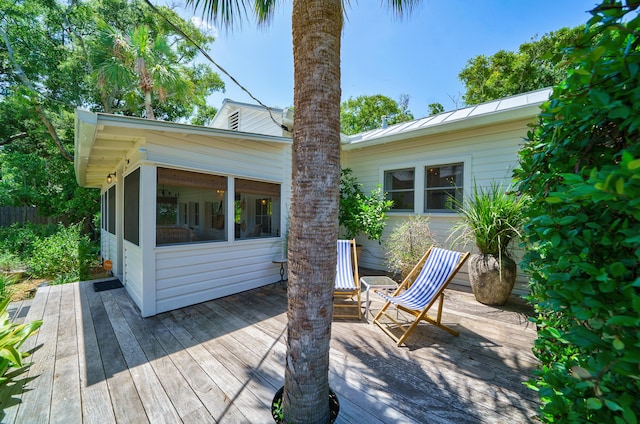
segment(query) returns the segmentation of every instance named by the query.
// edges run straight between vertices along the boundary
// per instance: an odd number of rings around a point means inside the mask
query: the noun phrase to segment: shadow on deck
[[[83,423],[136,422],[188,422],[271,423],[270,404],[275,391],[283,384],[286,343],[286,292],[276,284],[143,319],[123,288],[96,293],[89,282],[39,288],[26,320],[44,319],[40,334],[29,339],[26,349],[34,349],[30,371],[2,398],[2,423],[53,422]],[[332,327],[330,383],[340,398],[341,409],[337,423],[462,423],[535,422],[536,395],[521,383],[529,379],[536,362],[531,350],[536,331],[527,320],[531,310],[518,298],[501,308],[482,306],[464,289],[447,291],[442,321],[461,332],[458,338],[430,325],[420,325],[407,342],[407,347],[399,347],[377,327],[365,321],[335,320]],[[373,294],[369,322],[383,303]]]

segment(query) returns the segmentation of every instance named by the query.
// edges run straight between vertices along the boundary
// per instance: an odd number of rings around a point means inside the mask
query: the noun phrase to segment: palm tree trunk
[[[155,120],[155,117],[153,109],[151,102],[152,102],[151,97],[151,90],[145,90],[144,92],[145,102],[146,118],[148,119]]]
[[[328,380],[329,352],[333,307],[332,301],[337,255],[336,242],[338,234],[338,210],[340,167],[339,109],[340,105],[340,41],[343,19],[342,0],[294,0],[292,24],[294,65],[294,99],[295,127],[293,141],[292,199],[290,217],[287,351],[283,408],[285,421],[295,423],[329,423],[329,389]]]

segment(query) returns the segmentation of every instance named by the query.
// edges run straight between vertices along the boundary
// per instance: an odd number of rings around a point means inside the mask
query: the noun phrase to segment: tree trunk
[[[151,120],[155,120],[155,117],[152,105],[151,94],[151,90],[145,90],[144,93],[145,102],[146,118]]]
[[[294,67],[294,99],[295,127],[293,140],[292,196],[290,218],[288,261],[289,265],[287,350],[283,407],[285,421],[293,423],[329,423],[329,389],[328,380],[329,352],[333,307],[332,303],[337,256],[339,182],[340,178],[340,135],[339,131],[340,83],[340,40],[343,20],[342,0],[294,0],[292,24]]]

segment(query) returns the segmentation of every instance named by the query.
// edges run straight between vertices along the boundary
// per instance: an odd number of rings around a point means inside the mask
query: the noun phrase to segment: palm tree
[[[132,104],[137,102],[141,94],[143,98],[146,118],[155,119],[153,104],[153,97],[157,97],[160,101],[164,101],[169,93],[180,95],[193,90],[193,86],[184,71],[178,63],[175,52],[170,48],[166,34],[159,33],[153,38],[148,26],[140,25],[128,33],[124,33],[103,22],[98,24],[101,31],[97,40],[99,46],[95,50],[93,61],[95,65],[94,72],[101,95],[103,105],[106,112],[111,112],[114,95],[122,92],[128,103]],[[132,90],[133,86],[140,91]]]
[[[340,46],[343,23],[344,0],[293,0],[292,23],[294,70],[294,115],[292,190],[288,250],[289,267],[287,348],[283,403],[284,421],[294,423],[329,423],[329,386],[328,382],[329,350],[333,309],[332,300],[337,257],[338,217],[340,171]],[[272,17],[277,0],[187,0],[187,4],[202,7],[208,18],[230,26],[248,10],[253,10],[259,23],[265,23]],[[387,0],[399,14],[420,0]]]

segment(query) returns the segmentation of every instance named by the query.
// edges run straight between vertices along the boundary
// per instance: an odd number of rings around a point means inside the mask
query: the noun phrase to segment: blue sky
[[[343,31],[342,46],[342,99],[364,95],[382,94],[397,100],[403,94],[410,95],[409,108],[416,118],[428,115],[428,103],[441,102],[446,110],[455,109],[464,91],[457,75],[469,59],[480,54],[491,55],[502,49],[514,50],[532,38],[565,27],[572,27],[586,22],[591,15],[587,12],[599,2],[595,0],[423,0],[409,17],[398,19],[378,0],[352,0]],[[256,97],[269,106],[284,107],[293,105],[293,65],[291,35],[291,0],[281,2],[273,20],[268,26],[259,28],[253,22],[245,22],[241,27],[230,30],[216,28],[217,38],[208,53]],[[224,98],[251,103],[255,102],[224,75],[226,93],[217,93],[210,97],[211,106],[219,107]],[[188,9],[183,16],[202,16],[201,12]]]

